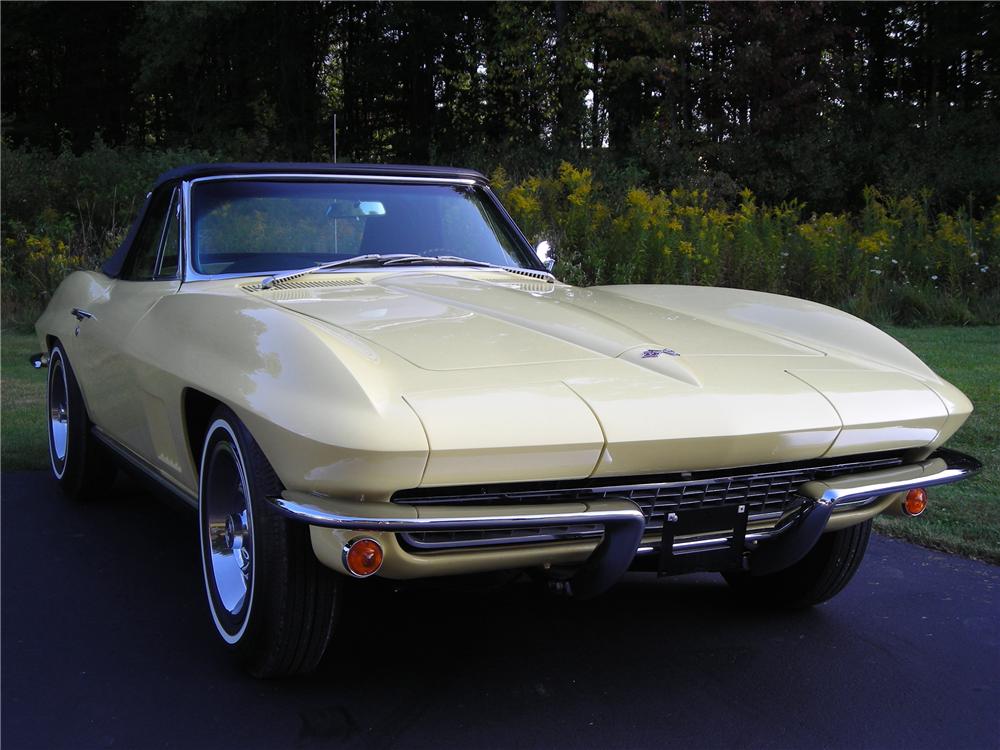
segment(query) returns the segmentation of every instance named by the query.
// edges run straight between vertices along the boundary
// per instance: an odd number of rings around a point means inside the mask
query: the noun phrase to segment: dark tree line
[[[560,159],[597,166],[611,179],[622,172],[651,184],[701,186],[725,198],[747,185],[766,201],[801,198],[817,208],[842,208],[859,199],[864,184],[911,193],[927,187],[942,204],[989,203],[1000,191],[1000,6],[996,3],[568,3],[383,3],[4,3],[2,18],[2,135],[9,145],[82,152],[98,137],[115,148],[203,148],[228,159],[330,159],[334,113],[338,118],[338,158],[362,161],[459,162],[490,169],[500,163],[515,174],[547,168]]]

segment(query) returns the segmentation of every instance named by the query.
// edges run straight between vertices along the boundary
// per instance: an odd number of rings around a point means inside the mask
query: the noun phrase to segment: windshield
[[[315,181],[258,180],[196,181],[192,189],[192,265],[199,274],[275,273],[368,254],[413,254],[425,256],[454,256],[496,265],[537,268],[533,254],[482,188],[460,185],[408,184],[385,184]]]

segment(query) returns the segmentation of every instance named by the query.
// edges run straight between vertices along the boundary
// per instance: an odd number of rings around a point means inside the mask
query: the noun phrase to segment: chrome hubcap
[[[250,556],[247,516],[246,511],[237,514],[233,514],[226,518],[224,537],[222,546],[223,554],[227,555],[231,554],[240,568],[245,578],[249,572]]]
[[[64,460],[66,456],[68,439],[68,397],[66,380],[61,358],[59,357],[53,362],[50,374],[49,397],[49,407],[51,446],[55,459],[60,462]]]
[[[219,442],[213,452],[203,499],[210,555],[208,562],[218,600],[224,610],[234,617],[244,610],[250,592],[253,561],[253,531],[249,505],[242,479],[242,466],[238,456],[229,443]]]

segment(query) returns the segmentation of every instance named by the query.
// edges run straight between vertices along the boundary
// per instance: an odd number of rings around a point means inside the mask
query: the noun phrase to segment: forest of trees
[[[988,205],[1000,190],[1000,6],[996,3],[748,3],[664,2],[416,3],[387,1],[291,3],[5,3],[2,22],[2,121],[5,146],[82,153],[98,138],[109,147],[200,149],[223,158],[313,160],[332,159],[334,113],[338,123],[338,156],[341,160],[454,163],[490,169],[502,164],[512,176],[551,168],[563,160],[609,172],[621,169],[646,186],[701,187],[732,201],[745,186],[769,203],[795,198],[820,211],[858,208],[866,184],[901,193],[929,190],[938,206]]]
[[[229,2],[3,3],[0,83],[3,316],[29,322],[69,269],[96,266],[119,244],[156,174],[190,161],[334,160],[334,120],[340,161],[440,163],[476,167],[493,177],[496,190],[531,240],[549,239],[557,249],[559,277],[572,283],[672,282],[737,286],[809,297],[872,319],[902,322],[1000,323],[1000,3],[592,2],[420,3],[416,2]]]

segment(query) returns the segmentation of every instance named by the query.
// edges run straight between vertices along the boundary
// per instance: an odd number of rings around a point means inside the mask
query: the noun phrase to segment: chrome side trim
[[[144,459],[126,446],[122,444],[95,425],[91,429],[92,435],[124,462],[142,474],[144,478],[148,479],[177,499],[194,508],[198,508],[198,500],[196,496],[175,484],[164,476]]]

